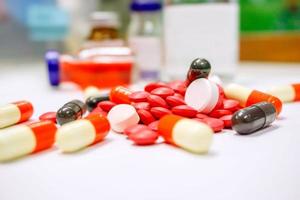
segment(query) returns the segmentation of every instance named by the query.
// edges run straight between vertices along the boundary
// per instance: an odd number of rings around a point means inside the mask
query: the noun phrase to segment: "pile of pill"
[[[274,88],[270,93],[277,94],[279,98],[257,90],[253,90],[236,84],[231,84],[223,88],[222,86],[209,78],[211,66],[207,60],[199,58],[193,61],[188,71],[186,81],[158,82],[149,83],[140,91],[134,91],[122,86],[115,87],[108,93],[99,92],[96,88],[87,88],[85,92],[86,101],[74,100],[68,102],[55,112],[47,112],[41,115],[38,122],[26,122],[33,115],[33,105],[27,101],[16,102],[0,107],[0,161],[9,160],[50,148],[55,145],[63,152],[67,153],[74,152],[104,140],[110,130],[124,135],[136,145],[154,145],[160,137],[167,143],[181,148],[191,152],[200,154],[208,152],[212,142],[214,133],[220,133],[225,129],[232,129],[239,134],[244,135],[250,134],[270,125],[280,113],[282,108],[282,101],[294,101],[299,100],[299,84],[287,87]]]

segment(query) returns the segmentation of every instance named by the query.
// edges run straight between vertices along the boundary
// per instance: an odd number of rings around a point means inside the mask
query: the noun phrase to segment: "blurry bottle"
[[[131,4],[131,20],[129,26],[128,35],[128,39],[129,45],[132,49],[135,54],[136,63],[138,70],[139,78],[143,80],[155,80],[159,78],[160,71],[162,64],[162,47],[161,35],[162,31],[161,16],[161,11],[162,5],[160,1],[150,0],[147,1],[143,0],[133,0]]]

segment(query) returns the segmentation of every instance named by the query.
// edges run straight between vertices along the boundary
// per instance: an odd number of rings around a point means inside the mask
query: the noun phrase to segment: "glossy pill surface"
[[[88,98],[85,103],[87,107],[87,110],[90,112],[97,107],[98,103],[100,102],[109,100],[109,96],[107,95],[100,95],[102,96],[90,97]]]
[[[147,125],[155,121],[156,120],[151,113],[152,112],[150,112],[146,110],[137,110],[138,116],[139,114],[140,119],[143,124]]]
[[[129,95],[129,98],[131,102],[146,102],[147,100],[148,95],[149,97],[149,93],[144,91],[136,91],[138,92],[134,92]]]
[[[204,123],[205,123],[210,126],[213,130],[214,132],[218,132],[222,131],[222,130],[224,127],[224,122],[222,120],[214,118],[209,118],[211,117],[202,119]]]
[[[142,129],[142,130],[135,132],[134,132],[129,135],[129,139],[133,141],[136,145],[148,145],[155,144],[155,143],[158,138],[158,133],[152,130],[148,129]]]
[[[31,103],[27,101],[20,101],[12,103],[0,107],[0,129],[6,127],[19,123],[26,121],[32,116],[33,112],[33,107]]]
[[[173,94],[175,93],[173,89],[165,87],[160,87],[158,88],[157,88],[151,91],[151,94],[159,96],[164,99],[169,96],[175,95]]]
[[[62,125],[81,118],[86,111],[86,105],[82,102],[79,100],[72,100],[64,105],[64,106],[57,111],[56,119],[58,124]]]
[[[166,99],[166,101],[168,104],[169,105],[172,107],[178,106],[181,105],[185,105],[185,103],[182,97],[174,96],[168,96]]]
[[[177,106],[172,108],[172,112],[173,114],[185,117],[192,118],[196,116],[197,112],[196,110],[189,106],[185,105],[179,105],[181,106]]]
[[[286,85],[278,86],[274,87],[268,91],[268,93],[279,98],[282,102],[291,102],[300,101],[300,83],[294,83],[296,84]]]
[[[150,110],[151,106],[150,107],[150,103],[146,102],[139,102],[137,103],[132,103],[132,106],[137,110],[142,109],[146,110]]]
[[[260,102],[262,103],[258,103],[251,106],[238,111],[232,116],[232,128],[238,133],[242,135],[245,135],[253,133],[269,125],[276,120],[276,110],[273,104],[272,103],[264,102]]]
[[[128,136],[133,133],[139,132],[146,129],[149,130],[149,127],[145,125],[141,124],[136,124],[134,125],[129,127],[125,129],[123,133]]]
[[[162,98],[156,95],[149,95],[147,99],[150,104],[151,107],[162,107],[167,108],[169,107],[165,100]]]
[[[151,91],[157,88],[162,87],[169,87],[166,83],[162,82],[155,82],[147,84],[144,88],[144,90],[150,93]]]
[[[191,63],[190,68],[187,75],[187,79],[190,83],[191,82],[197,79],[202,78],[206,78],[208,77],[211,70],[211,66],[209,62],[205,59],[201,58],[197,58]]]
[[[117,105],[117,104],[111,101],[103,101],[99,103],[98,106],[99,107],[103,110],[103,111],[108,112],[115,106]]]
[[[47,112],[39,116],[39,120],[42,121],[50,120],[51,121],[54,123],[56,123],[56,112]]]
[[[150,112],[152,113],[155,118],[159,119],[164,116],[168,114],[172,114],[173,113],[169,110],[165,108],[161,107],[154,107],[152,108],[151,108]]]
[[[227,128],[231,128],[232,126],[232,121],[231,120],[233,115],[226,115],[224,116],[220,117],[222,118],[218,118],[224,122],[224,127]]]
[[[127,88],[120,86],[118,86],[114,88],[110,91],[110,101],[114,102],[118,104],[130,104],[131,102],[129,96],[132,92],[133,91],[131,91]]]

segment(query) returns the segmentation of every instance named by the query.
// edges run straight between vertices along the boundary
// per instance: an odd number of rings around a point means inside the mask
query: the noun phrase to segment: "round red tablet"
[[[161,107],[168,108],[168,105],[164,99],[156,95],[149,95],[147,99],[150,104],[151,107]]]
[[[184,98],[182,98],[175,96],[169,96],[166,98],[166,102],[172,107],[178,106],[181,105],[185,105],[185,103],[183,99]]]
[[[144,91],[136,91],[138,92],[134,92],[129,95],[129,99],[133,102],[143,102],[147,101],[147,97],[149,96],[149,93]]]
[[[158,87],[160,88],[153,89],[151,92],[151,94],[159,96],[165,99],[166,97],[174,95],[174,93],[175,93],[173,89],[164,87]]]
[[[178,93],[176,93],[172,96],[175,96],[179,98],[184,99],[184,96]]]
[[[168,82],[168,86],[174,90],[175,92],[180,94],[183,95],[185,94],[186,90],[187,86],[186,88],[186,83],[182,81],[174,81],[169,83]]]
[[[158,131],[158,127],[159,121],[158,119],[157,121],[155,121],[149,124],[148,126],[151,130],[156,131]]]
[[[223,107],[225,110],[229,110],[233,112],[237,111],[239,108],[239,102],[235,100],[228,99],[224,99],[223,102]]]
[[[202,119],[207,118],[208,118],[208,116],[204,114],[200,113],[199,112],[196,116],[196,118]]]
[[[155,143],[159,136],[157,132],[151,130],[145,129],[140,131],[132,133],[129,135],[129,139],[133,141],[135,144],[140,145],[150,145]]]
[[[117,104],[111,101],[101,101],[103,102],[99,102],[97,106],[99,107],[104,111],[109,112],[113,107],[117,105]]]
[[[137,112],[140,118],[141,122],[145,124],[146,125],[147,125],[156,120],[150,112],[146,110],[137,110]]]
[[[203,118],[205,119],[201,119],[215,131],[213,132],[218,132],[222,131],[222,130],[224,127],[224,122],[222,120],[214,118]]]
[[[155,118],[159,119],[165,115],[170,114],[171,114],[173,113],[169,110],[165,108],[161,107],[152,107],[150,110],[150,111]]]
[[[53,122],[56,123],[56,112],[47,112],[39,116],[39,120],[42,121],[44,121],[48,120]]]
[[[155,89],[161,87],[169,87],[166,83],[162,82],[152,82],[154,83],[150,83],[145,86],[144,90],[148,92],[150,92]]]
[[[202,120],[204,119],[197,118],[193,118],[193,120],[195,120],[199,122],[206,123]]]
[[[134,106],[136,110],[142,109],[146,110],[150,110],[150,108],[151,108],[149,103],[147,102],[140,102],[136,103],[132,103],[132,106]]]
[[[219,118],[225,115],[229,115],[233,113],[229,110],[219,109],[218,110],[214,110],[208,115],[211,117],[215,118]]]
[[[224,122],[224,126],[227,128],[232,128],[232,123],[231,118],[232,120],[232,115],[227,115],[223,116],[219,119],[222,120]]]
[[[172,113],[180,116],[192,118],[196,116],[197,112],[196,110],[189,106],[185,105],[181,105],[179,106],[173,107],[172,109]]]
[[[132,126],[131,126],[125,129],[123,133],[128,136],[133,133],[139,132],[146,129],[147,130],[151,129],[147,126],[142,124],[137,124]]]
[[[107,116],[107,112],[103,111],[100,107],[97,107],[91,112],[90,113],[88,116],[96,114],[98,115]]]

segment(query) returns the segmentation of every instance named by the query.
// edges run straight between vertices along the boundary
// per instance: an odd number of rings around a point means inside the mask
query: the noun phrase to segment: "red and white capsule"
[[[291,102],[300,101],[300,83],[296,83],[298,84],[285,85],[279,86],[272,88],[268,91],[268,93],[279,98],[282,102]]]
[[[77,151],[84,148],[88,146],[99,142],[103,140],[107,135],[110,129],[110,124],[106,117],[100,115],[94,114],[96,115],[91,115],[83,119],[78,120],[65,124],[58,129],[56,135],[56,144],[62,152],[72,152]]]
[[[26,121],[32,116],[33,112],[33,107],[31,103],[27,101],[19,101],[17,102],[11,103],[0,107],[0,128],[2,128],[16,124],[22,122]]]
[[[54,123],[50,121],[41,121],[29,124],[25,124],[13,126],[5,129],[0,130],[0,161],[5,161],[20,157],[26,155],[50,148],[54,144],[55,134],[57,129]]]

